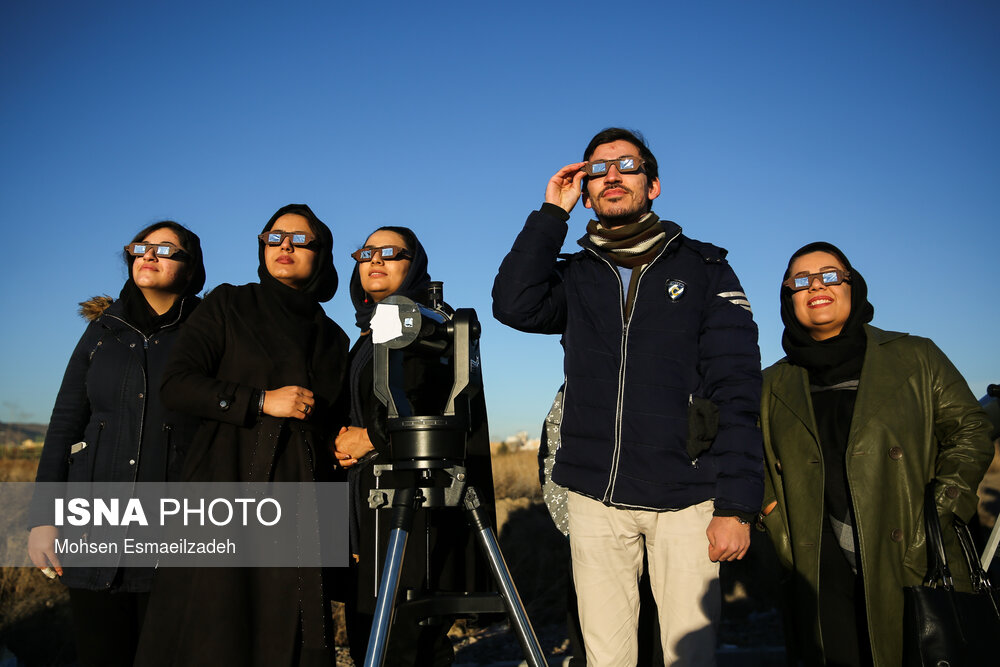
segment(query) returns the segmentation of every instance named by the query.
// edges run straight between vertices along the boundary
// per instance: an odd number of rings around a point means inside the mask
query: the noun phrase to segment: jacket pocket
[[[176,476],[179,456],[175,450],[176,447],[172,437],[173,427],[169,424],[164,424],[162,428],[164,435],[164,472],[163,481],[169,481]]]
[[[794,562],[788,530],[780,506],[776,506],[769,514],[762,516],[762,522],[766,532],[771,540],[780,564],[787,570],[794,570]]]
[[[96,431],[91,434],[84,440],[72,446],[67,460],[69,465],[67,480],[72,482],[93,481],[94,473],[94,467],[102,435],[105,425],[105,421],[99,421],[96,426]]]
[[[688,414],[688,429],[686,449],[691,461],[695,461],[710,448],[718,432],[719,420],[719,412],[717,407],[711,400],[691,395],[689,399]]]
[[[923,503],[920,503],[918,511],[912,525],[908,527],[910,531],[903,558],[903,564],[915,578],[922,579],[927,573],[928,566],[926,538]]]

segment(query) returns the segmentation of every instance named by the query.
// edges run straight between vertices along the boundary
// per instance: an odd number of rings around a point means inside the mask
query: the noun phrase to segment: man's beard
[[[621,189],[626,193],[617,203],[603,202],[599,211],[595,205],[595,212],[602,226],[607,229],[623,226],[638,221],[649,209],[648,202],[640,203],[634,208],[629,207],[634,201],[632,197],[634,193],[629,189],[621,185],[615,185],[604,189],[597,201],[602,201],[603,192],[609,189]]]

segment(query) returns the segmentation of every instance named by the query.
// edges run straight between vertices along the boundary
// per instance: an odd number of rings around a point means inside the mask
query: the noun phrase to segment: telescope
[[[468,438],[477,425],[474,404],[482,402],[483,385],[479,350],[480,326],[474,309],[451,309],[443,300],[443,283],[431,282],[427,306],[396,294],[379,302],[371,319],[375,395],[385,408],[390,461],[373,465],[377,488],[370,490],[368,501],[371,509],[391,511],[391,529],[378,590],[375,612],[365,658],[365,667],[382,667],[394,616],[405,605],[414,617],[424,619],[506,612],[530,667],[544,667],[547,663],[535,632],[529,620],[497,542],[490,513],[484,511],[476,487],[469,482],[466,464]],[[407,542],[417,509],[462,508],[497,585],[498,593],[408,591],[405,600],[399,602],[399,579]],[[404,385],[404,360],[407,355],[419,355],[451,372],[451,385],[446,394],[436,398],[439,408],[431,414],[414,414],[413,397],[407,396]]]

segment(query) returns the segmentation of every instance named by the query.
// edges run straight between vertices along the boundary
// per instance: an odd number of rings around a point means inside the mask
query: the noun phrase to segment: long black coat
[[[221,285],[207,296],[197,317],[191,318],[166,370],[163,389],[164,399],[170,407],[198,415],[204,420],[191,446],[183,472],[187,481],[304,481],[332,479],[334,467],[328,447],[337,428],[347,422],[343,390],[348,338],[317,304],[312,320],[296,326],[310,342],[304,347],[273,319],[280,315],[260,284],[239,286]],[[332,664],[333,648],[328,588],[322,584],[319,570],[302,568],[207,568],[203,569],[163,569],[156,579],[136,665],[259,665]],[[316,403],[308,421],[258,416],[253,397],[260,391],[289,385],[305,386],[314,392]]]
[[[54,405],[36,477],[36,482],[158,482],[175,480],[185,444],[191,440],[199,421],[195,417],[165,408],[160,398],[160,383],[170,350],[177,339],[179,329],[201,300],[195,296],[184,297],[176,318],[147,336],[129,322],[122,302],[99,297],[84,303],[84,313],[91,321],[72,354]],[[149,591],[154,569],[103,567],[67,567],[61,581],[70,587],[96,590]],[[32,527],[48,523],[40,507],[33,507],[29,522]]]

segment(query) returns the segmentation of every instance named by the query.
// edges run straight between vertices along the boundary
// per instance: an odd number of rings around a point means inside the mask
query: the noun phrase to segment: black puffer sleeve
[[[568,214],[557,206],[545,203],[540,210],[532,212],[499,269],[492,292],[494,317],[503,324],[528,333],[563,333],[566,327],[567,305],[558,256],[568,230]]]
[[[748,299],[736,275],[724,258],[724,251],[703,243],[704,258],[715,277],[701,326],[699,341],[699,368],[706,395],[719,409],[719,430],[709,453],[716,461],[718,473],[715,495],[716,516],[756,516],[763,496],[763,445],[759,422],[762,379],[757,327],[753,319]]]

